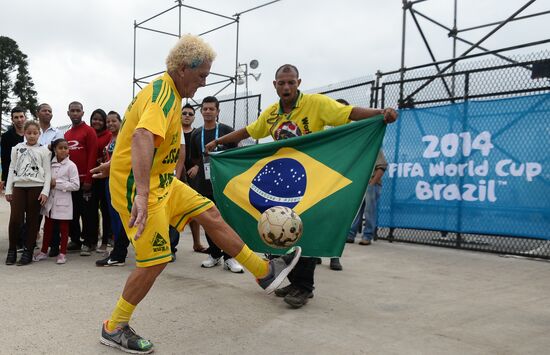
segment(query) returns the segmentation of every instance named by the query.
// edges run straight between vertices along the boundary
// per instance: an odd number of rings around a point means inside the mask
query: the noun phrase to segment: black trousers
[[[289,273],[288,278],[291,284],[306,290],[310,291],[310,292],[314,290],[314,273],[317,263],[315,258],[305,257],[301,257],[293,270]]]
[[[102,227],[102,239],[101,237],[102,244],[107,244],[112,235],[110,216],[109,209],[110,200],[107,200],[106,193],[106,187],[107,179],[94,179],[92,186],[91,206],[93,210],[90,212],[93,219],[92,222],[92,233],[95,235],[99,235],[99,215],[98,208],[101,213]]]
[[[80,245],[84,244],[85,246],[96,248],[97,246],[98,236],[96,232],[95,236],[92,231],[94,226],[92,224],[93,220],[92,213],[89,212],[92,211],[91,190],[85,193],[81,187],[78,191],[72,192],[73,212],[73,219],[70,224],[70,229],[69,233],[71,242]],[[80,224],[82,218],[82,229]]]

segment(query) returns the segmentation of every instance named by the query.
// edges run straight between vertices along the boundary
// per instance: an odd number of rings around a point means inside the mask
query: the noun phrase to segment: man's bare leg
[[[195,221],[202,225],[205,230],[215,244],[226,253],[232,257],[236,257],[245,245],[244,243],[234,230],[223,220],[219,211],[216,207],[212,207],[199,215],[194,217]]]
[[[122,296],[127,302],[133,305],[137,305],[147,294],[153,285],[159,274],[163,271],[167,264],[168,263],[156,265],[149,267],[137,268],[132,271],[127,280],[123,291]]]
[[[193,218],[206,229],[205,230],[216,245],[226,253],[233,257],[243,266],[256,277],[258,284],[268,293],[273,292],[281,283],[288,274],[295,266],[301,254],[301,248],[297,247],[282,257],[267,261],[259,257],[251,250],[248,247],[237,234],[222,218],[217,208],[214,206]]]

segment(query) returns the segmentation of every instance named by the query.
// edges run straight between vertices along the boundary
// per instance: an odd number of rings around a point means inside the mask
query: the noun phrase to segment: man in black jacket
[[[6,132],[1,135],[1,166],[2,170],[0,186],[0,190],[4,189],[8,174],[9,166],[11,162],[11,148],[24,141],[24,124],[26,120],[25,109],[19,106],[12,109],[11,114],[12,126]]]

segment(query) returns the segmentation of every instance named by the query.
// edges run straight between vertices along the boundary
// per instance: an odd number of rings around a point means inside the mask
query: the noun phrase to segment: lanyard
[[[205,130],[203,125],[203,128],[201,132],[201,153],[204,154],[205,141],[204,136],[204,132]],[[218,138],[219,129],[219,125],[220,124],[216,123],[215,134],[215,140],[219,139]]]

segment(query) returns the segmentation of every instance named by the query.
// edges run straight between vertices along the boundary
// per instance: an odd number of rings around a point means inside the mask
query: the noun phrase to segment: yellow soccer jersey
[[[298,97],[291,112],[287,114],[283,113],[281,103],[278,102],[265,109],[256,121],[248,125],[246,129],[252,138],[257,139],[271,135],[275,141],[311,133],[323,130],[325,126],[339,126],[350,122],[349,116],[353,107],[343,105],[336,101],[324,95],[318,94],[304,94],[299,92]]]
[[[165,198],[174,175],[174,170],[179,154],[181,139],[181,98],[172,79],[168,74],[164,72],[164,75],[156,79],[139,92],[126,110],[111,161],[110,174],[110,190],[113,207],[117,210],[130,212],[136,192],[131,160],[131,151],[132,135],[136,129],[143,128],[153,133],[155,149],[150,174],[150,181],[149,204],[151,210],[163,207]]]

